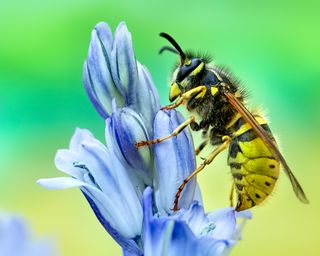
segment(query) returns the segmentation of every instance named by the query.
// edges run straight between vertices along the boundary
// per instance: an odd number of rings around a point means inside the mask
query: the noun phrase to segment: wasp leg
[[[208,142],[208,140],[206,140],[202,142],[195,150],[195,154],[197,155],[204,149]]]
[[[196,170],[190,175],[186,178],[185,178],[183,182],[178,189],[178,190],[175,196],[173,211],[177,211],[179,209],[178,206],[179,200],[181,193],[188,182],[196,175],[201,171],[203,170],[205,166],[211,163],[218,154],[227,148],[230,143],[231,140],[229,136],[223,136],[223,143],[213,150],[207,157],[207,158],[202,159],[204,160]]]
[[[204,139],[208,138],[208,127],[204,128],[204,130],[202,132],[202,138]]]
[[[206,92],[207,91],[206,86],[202,85],[192,89],[184,93],[180,96],[179,100],[172,104],[161,108],[163,110],[168,110],[173,109],[179,106],[190,99],[191,98],[203,98]]]
[[[229,198],[230,202],[230,206],[233,207],[233,203],[234,189],[234,183],[233,183],[231,188],[231,192]]]
[[[183,99],[182,96],[179,100],[174,103],[167,106],[162,107],[161,110],[168,110],[176,108],[182,104],[183,103]]]
[[[192,116],[186,120],[181,124],[170,134],[164,137],[153,140],[147,141],[140,141],[135,143],[135,146],[138,148],[143,146],[150,145],[154,144],[159,143],[172,137],[176,136],[185,128],[191,123],[195,121],[195,117],[193,116]]]

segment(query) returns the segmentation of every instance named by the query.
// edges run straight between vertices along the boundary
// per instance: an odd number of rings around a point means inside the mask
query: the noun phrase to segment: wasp
[[[182,130],[188,126],[195,131],[202,131],[204,140],[196,150],[197,155],[209,142],[214,148],[194,172],[185,179],[178,189],[174,202],[173,210],[177,212],[181,193],[188,182],[214,160],[217,155],[224,150],[228,148],[228,158],[227,162],[231,169],[233,180],[232,188],[230,197],[231,205],[233,205],[233,196],[235,190],[237,198],[236,211],[242,211],[253,207],[264,201],[272,192],[278,179],[281,165],[289,180],[298,199],[305,204],[309,202],[301,186],[289,167],[279,150],[273,135],[264,116],[256,111],[249,111],[245,104],[246,94],[237,81],[227,72],[223,69],[213,65],[209,58],[189,52],[184,52],[176,41],[170,35],[160,32],[160,36],[168,40],[172,46],[163,46],[159,52],[169,51],[179,55],[180,61],[175,70],[170,88],[169,99],[172,104],[162,108],[166,110],[173,109],[183,104],[192,115],[167,136],[149,141],[141,141],[136,143],[136,147],[155,144],[178,135]]]

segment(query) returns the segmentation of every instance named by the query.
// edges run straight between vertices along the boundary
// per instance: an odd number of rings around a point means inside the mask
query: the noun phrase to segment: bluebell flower
[[[24,219],[18,215],[14,215],[5,213],[0,213],[0,255],[7,256],[54,256],[58,255],[57,251],[52,240],[48,239],[50,238],[41,237],[34,239],[34,235],[31,229]]]
[[[124,22],[119,24],[114,36],[106,23],[99,23],[93,30],[87,59],[83,68],[83,78],[86,91],[93,105],[106,123],[105,131],[106,145],[97,140],[88,130],[77,128],[72,138],[68,149],[58,150],[55,160],[56,167],[69,176],[49,179],[40,179],[38,183],[48,189],[62,189],[79,187],[102,225],[123,249],[124,255],[171,255],[185,247],[184,238],[195,246],[194,252],[198,255],[205,251],[210,255],[222,255],[208,253],[225,252],[237,241],[236,213],[232,207],[208,214],[203,211],[201,193],[195,177],[189,182],[181,195],[179,203],[181,210],[175,214],[172,210],[175,193],[184,179],[194,171],[196,165],[193,142],[190,131],[186,129],[177,136],[151,147],[135,148],[135,142],[148,140],[170,134],[184,119],[176,110],[164,111],[160,110],[159,97],[149,73],[146,68],[135,59],[131,37]]]
[[[225,255],[229,252],[231,248],[239,238],[238,227],[236,221],[237,214],[234,209],[230,207],[206,214],[205,214],[202,206],[198,202],[194,201],[190,208],[180,210],[176,215],[167,217],[160,217],[154,216],[154,209],[152,201],[152,190],[149,186],[145,191],[143,197],[144,219],[144,256],[174,256],[178,255],[191,256],[212,256]],[[241,213],[241,218],[251,218],[251,213],[247,211]]]

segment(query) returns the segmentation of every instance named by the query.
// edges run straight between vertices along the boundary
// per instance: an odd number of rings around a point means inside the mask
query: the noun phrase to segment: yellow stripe
[[[238,112],[230,121],[227,125],[226,128],[227,129],[231,127],[237,122],[240,117],[241,119],[241,116]]]
[[[242,134],[251,129],[253,128],[247,123],[243,124],[240,128],[241,129],[239,129],[233,133],[233,136],[237,136],[236,137]],[[267,124],[267,122],[263,117],[259,116],[255,116],[256,121],[261,125],[266,124]]]
[[[197,66],[197,68],[196,68],[192,71],[190,75],[192,76],[197,74],[203,69],[204,65],[203,61],[202,63]]]

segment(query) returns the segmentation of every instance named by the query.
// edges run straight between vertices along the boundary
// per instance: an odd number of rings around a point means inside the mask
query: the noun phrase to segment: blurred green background
[[[76,189],[64,191],[47,191],[35,184],[36,179],[43,177],[55,177],[60,175],[53,162],[56,149],[67,147],[75,127],[88,128],[103,141],[104,122],[98,115],[86,96],[82,84],[82,65],[87,53],[91,30],[98,21],[107,21],[113,29],[124,19],[132,33],[137,59],[148,67],[160,92],[163,105],[168,103],[168,76],[176,57],[170,54],[157,55],[159,48],[167,43],[157,35],[162,31],[172,34],[184,49],[188,48],[207,51],[214,56],[215,62],[226,66],[240,79],[250,92],[252,104],[262,106],[267,110],[273,132],[278,135],[284,155],[302,184],[310,200],[311,205],[303,205],[295,197],[288,179],[282,173],[275,192],[267,202],[253,210],[254,219],[248,223],[243,233],[243,240],[234,248],[233,255],[320,255],[319,227],[320,193],[319,187],[320,177],[318,161],[320,150],[320,109],[319,105],[320,97],[320,4],[316,1],[266,1],[258,5],[258,1],[163,1],[152,4],[148,1],[61,1],[15,1],[1,2],[0,17],[0,179],[0,208],[7,211],[23,213],[39,234],[50,234],[56,239],[63,255],[120,255],[120,249],[100,225],[80,192]],[[231,178],[229,169],[226,164],[226,154],[222,154],[199,178],[207,211],[228,205]]]

